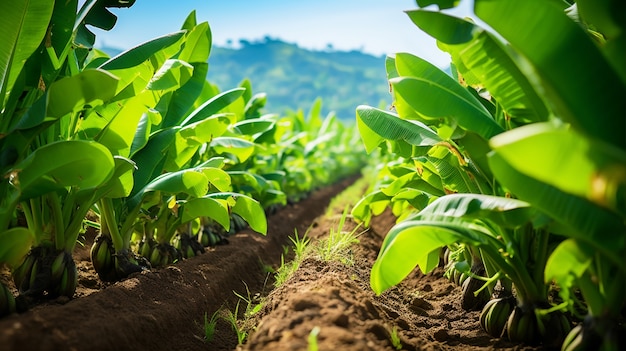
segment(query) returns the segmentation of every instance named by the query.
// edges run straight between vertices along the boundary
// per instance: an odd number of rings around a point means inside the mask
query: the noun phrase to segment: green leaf
[[[254,143],[248,141],[240,138],[230,137],[218,137],[211,140],[210,146],[218,153],[226,153],[234,155],[238,158],[239,162],[243,162],[250,158],[254,152],[256,147]]]
[[[192,76],[194,67],[187,62],[176,59],[168,59],[159,69],[148,83],[145,89],[152,90],[161,90],[164,92],[176,90],[186,83]]]
[[[233,128],[241,134],[253,136],[270,130],[275,126],[275,122],[271,120],[264,119],[258,118],[253,119],[248,119],[234,124]]]
[[[226,114],[216,114],[205,119],[188,125],[180,129],[175,135],[175,139],[168,153],[168,158],[165,165],[165,170],[177,170],[183,167],[196,153],[200,146],[211,141],[216,137],[223,134],[227,129],[231,122],[231,116]]]
[[[490,114],[482,105],[478,106],[474,101],[466,99],[465,96],[458,95],[451,87],[439,85],[435,82],[419,78],[407,77],[398,77],[390,81],[395,94],[402,96],[403,100],[408,104],[419,114],[432,119],[444,118],[451,122],[455,122],[464,129],[475,132],[484,138],[488,139],[502,132],[503,128],[499,126]]]
[[[412,21],[423,30],[438,40],[438,46],[443,50],[451,54],[454,63],[469,85],[484,86],[512,118],[520,118],[527,122],[546,120],[548,116],[547,108],[524,73],[518,66],[514,58],[515,56],[511,49],[505,46],[492,34],[470,21],[453,17],[443,13],[419,10],[407,12]],[[474,82],[469,81],[469,77],[473,77],[478,80]]]
[[[556,115],[574,126],[580,131],[594,138],[608,142],[626,151],[626,139],[623,134],[626,129],[626,105],[623,100],[626,95],[626,86],[603,55],[599,48],[581,26],[570,19],[561,8],[551,1],[535,0],[521,1],[513,0],[493,1],[477,0],[475,4],[475,13],[495,30],[532,64],[542,93],[552,106]]]
[[[438,254],[441,247],[457,242],[461,234],[456,231],[442,227],[434,226],[419,222],[407,221],[394,226],[385,238],[381,249],[371,271],[370,284],[375,293],[379,295],[389,288],[398,284],[418,266],[422,272],[428,273],[438,265]],[[437,259],[433,260],[433,252],[437,253]]]
[[[106,185],[104,191],[104,196],[110,198],[121,198],[128,197],[132,190],[133,186],[133,173],[135,169],[135,164],[129,159],[118,156],[114,156],[115,170],[113,175]]]
[[[594,204],[586,199],[566,193],[553,186],[529,176],[512,167],[502,156],[495,152],[489,155],[489,164],[496,178],[518,198],[531,204],[551,217],[567,229],[566,236],[580,240],[603,251],[607,255],[613,255],[612,259],[617,259],[617,255],[626,248],[626,238],[623,234],[626,230],[623,219],[615,213]]]
[[[70,112],[76,112],[84,108],[85,104],[93,107],[108,101],[115,96],[118,82],[118,78],[111,74],[105,71],[96,69],[83,71],[77,75],[61,79],[52,84],[49,89],[47,116],[55,118],[59,118]]]
[[[208,69],[208,62],[203,62],[201,63],[192,63],[193,68],[194,68],[192,77],[181,87],[175,91],[174,91],[167,107],[167,112],[163,120],[162,127],[165,128],[179,125],[182,120],[192,107],[197,98],[199,97],[206,80]]]
[[[367,106],[362,106],[357,107],[357,125],[366,149],[368,153],[372,152],[379,144],[386,140],[399,141],[404,141],[412,145],[419,146],[431,146],[442,141],[437,133],[421,122],[409,120],[403,120],[393,113]]]
[[[540,215],[529,203],[520,200],[495,196],[478,194],[451,194],[438,198],[410,219],[412,220],[441,221],[460,219],[490,221],[504,228],[509,228],[513,229],[521,226],[531,221],[535,218]]]
[[[610,146],[599,141],[594,142],[563,126],[559,127],[549,123],[543,123],[521,127],[494,137],[490,142],[492,149],[512,167],[529,176],[571,194],[585,198],[607,208],[626,216],[626,154]]]
[[[248,196],[240,194],[233,194],[236,200],[236,204],[232,207],[232,212],[241,216],[250,226],[250,228],[258,233],[265,235],[267,234],[267,222],[264,210],[259,202]]]
[[[134,208],[140,204],[143,200],[145,195],[152,192],[162,192],[173,195],[178,194],[186,194],[192,197],[200,197],[205,195],[209,189],[207,176],[201,170],[191,169],[185,169],[178,171],[165,173],[155,178],[142,188],[131,193],[128,203],[128,208]],[[135,189],[137,187],[135,182]]]
[[[122,104],[108,104],[94,113],[89,114],[82,122],[79,126],[80,132],[76,134],[82,138],[93,139],[104,145],[110,150],[113,155],[117,155],[128,157],[131,152],[131,147],[137,133],[143,129],[139,127],[141,118],[146,111],[146,107],[140,99],[130,99]]]
[[[97,187],[109,179],[113,173],[115,167],[112,155],[107,148],[100,144],[92,141],[77,141],[59,141],[45,145],[37,149],[10,171],[10,183],[22,193],[20,197],[22,201],[54,191],[73,186],[83,190]]]
[[[208,22],[203,22],[193,27],[187,35],[184,45],[178,58],[189,63],[205,63],[208,59],[211,51],[212,35]]]
[[[46,33],[53,12],[54,2],[46,0],[18,0],[0,2],[0,93],[1,98],[0,111],[4,105],[5,93],[10,92],[19,74],[22,70],[26,61],[42,42]]]
[[[180,125],[183,126],[199,121],[220,111],[239,98],[245,90],[244,88],[235,88],[219,94],[213,97],[204,103],[195,110],[187,117],[184,120]]]
[[[0,263],[6,264],[13,269],[17,268],[22,262],[24,258],[28,253],[35,238],[31,231],[27,228],[23,227],[16,227],[0,232]]]
[[[178,31],[151,40],[125,51],[103,63],[99,68],[106,70],[117,70],[129,68],[139,65],[149,59],[153,55],[158,52],[179,42],[186,32],[187,31]]]
[[[231,178],[229,174],[225,171],[218,168],[213,168],[205,167],[203,168],[199,168],[205,175],[210,183],[220,192],[226,192],[232,190],[231,183]]]
[[[580,278],[589,267],[595,254],[593,248],[574,239],[568,239],[560,243],[551,254],[547,261],[545,269],[545,282],[549,283],[554,280],[557,284],[563,288],[569,287],[572,282],[572,276]]]
[[[366,227],[369,227],[372,216],[376,216],[382,214],[382,213],[390,203],[391,196],[387,195],[379,190],[368,194],[359,200],[354,206],[350,214],[355,218],[363,222]]]
[[[432,5],[436,5],[441,9],[449,9],[458,6],[460,2],[460,0],[418,0],[416,1],[419,7],[426,7]]]
[[[230,228],[230,221],[229,208],[226,200],[216,199],[205,196],[198,198],[193,198],[183,202],[181,218],[182,223],[186,223],[200,217],[205,217],[213,219],[228,231]]]

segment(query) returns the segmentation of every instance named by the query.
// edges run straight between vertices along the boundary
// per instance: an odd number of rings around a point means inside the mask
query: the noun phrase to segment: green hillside
[[[381,102],[388,104],[390,100],[386,78],[383,56],[377,57],[357,51],[313,51],[304,49],[292,44],[266,37],[265,40],[253,42],[241,40],[239,49],[214,47],[209,58],[210,65],[208,79],[219,86],[222,90],[238,85],[243,79],[248,78],[253,82],[254,93],[267,92],[268,100],[265,111],[270,112],[280,112],[286,109],[308,109],[318,96],[322,99],[322,112],[325,114],[332,110],[343,120],[353,120],[356,107],[361,104],[378,106]]]

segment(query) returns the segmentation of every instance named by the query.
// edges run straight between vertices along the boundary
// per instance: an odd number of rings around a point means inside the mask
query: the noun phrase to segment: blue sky
[[[286,41],[310,49],[324,49],[330,44],[337,50],[348,50],[357,49],[376,55],[385,55],[400,52],[413,53],[441,67],[448,66],[449,57],[437,49],[434,40],[417,28],[403,11],[417,8],[415,1],[408,0],[211,0],[138,0],[130,9],[113,9],[118,18],[116,26],[109,32],[96,30],[97,45],[106,45],[126,49],[156,37],[178,30],[189,13],[195,8],[199,22],[209,21],[215,45],[225,45],[229,39],[236,44],[240,39],[255,40],[268,36]],[[458,16],[470,15],[471,1],[464,0],[459,8],[450,12]]]

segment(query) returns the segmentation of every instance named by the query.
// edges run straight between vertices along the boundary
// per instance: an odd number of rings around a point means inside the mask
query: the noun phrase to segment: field
[[[5,318],[0,323],[0,341],[6,350],[97,350],[149,348],[153,350],[300,350],[308,348],[312,331],[317,328],[319,349],[364,350],[396,350],[396,344],[404,350],[534,350],[538,348],[518,347],[492,338],[480,330],[477,312],[467,313],[460,308],[460,289],[443,276],[442,269],[426,276],[417,272],[395,289],[377,298],[368,286],[369,271],[376,257],[383,235],[396,221],[389,211],[378,217],[369,230],[356,229],[358,243],[353,243],[337,252],[340,256],[326,260],[310,254],[279,288],[274,288],[275,274],[267,271],[280,268],[284,248],[293,245],[294,230],[307,234],[314,244],[336,231],[341,214],[342,196],[355,196],[342,193],[356,181],[353,177],[318,192],[302,202],[286,208],[269,218],[272,225],[265,239],[248,230],[229,237],[229,244],[216,247],[202,255],[155,271],[138,274],[118,283],[102,284],[91,266],[87,246],[95,233],[86,233],[86,247],[75,252],[79,273],[79,285],[74,299],[61,298],[41,303],[26,313]],[[223,318],[218,321],[214,338],[206,340],[204,317],[233,311],[238,302],[240,306],[239,324],[248,334],[244,345],[238,345],[237,334]],[[352,231],[356,224],[348,219],[342,234]],[[339,199],[339,205],[327,210],[331,199]],[[246,317],[245,307],[257,310]],[[339,260],[350,257],[350,262]]]
[[[207,80],[212,43],[211,27],[192,11],[178,30],[112,56],[94,48],[93,26],[106,29],[116,24],[110,6],[131,7],[134,2],[25,0],[0,7],[0,326],[0,346],[13,350],[151,349],[216,350],[539,350],[623,350],[626,346],[626,114],[626,28],[621,3],[475,0],[474,12],[487,26],[427,8],[431,1],[423,1],[405,14],[451,56],[450,70],[443,70],[410,52],[386,56],[384,71],[393,103],[389,107],[354,106],[355,120],[350,124],[332,112],[324,114],[321,99],[289,111],[266,111],[267,94],[255,91],[250,79],[224,90]],[[453,1],[432,1],[442,9],[457,6]]]

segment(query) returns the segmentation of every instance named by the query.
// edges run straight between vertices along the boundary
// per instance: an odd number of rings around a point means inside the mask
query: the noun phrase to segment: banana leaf
[[[504,109],[508,115],[525,123],[548,120],[548,111],[546,105],[537,93],[529,80],[519,67],[514,54],[511,49],[502,44],[494,35],[477,25],[467,20],[450,16],[444,13],[420,10],[406,12],[412,21],[423,30],[438,40],[438,47],[451,54],[454,64],[468,84],[476,86],[484,86],[489,92]]]
[[[592,141],[574,130],[561,126],[556,126],[550,123],[541,123],[518,128],[494,137],[490,142],[492,149],[512,167],[523,173],[540,181],[555,187],[564,192],[586,199],[626,217],[626,154],[620,150],[600,141]]]
[[[432,146],[443,140],[437,135],[437,133],[424,124],[418,121],[404,120],[390,112],[367,106],[361,106],[357,107],[357,125],[367,152],[371,153],[378,145],[386,140],[398,141],[402,141],[414,146]]]
[[[5,94],[11,90],[26,61],[40,45],[46,33],[53,12],[54,2],[46,0],[19,0],[0,3],[0,97],[0,112],[4,108]]]
[[[20,202],[51,192],[74,186],[84,190],[97,187],[107,181],[111,176],[115,167],[112,155],[107,148],[100,144],[92,141],[60,141],[44,145],[33,152],[21,162],[15,165],[10,174],[10,183],[20,192]]]
[[[558,234],[577,239],[597,249],[619,266],[623,266],[623,253],[626,246],[626,229],[623,218],[615,213],[588,200],[565,192],[545,182],[540,181],[511,166],[499,153],[495,152],[489,155],[489,163],[493,172],[498,180],[518,198],[529,203],[555,220],[562,227],[557,227]]]
[[[16,227],[4,231],[0,231],[0,263],[6,264],[13,269],[18,267],[28,253],[34,240],[34,236],[28,228],[22,227]]]
[[[626,86],[588,34],[565,14],[561,7],[550,1],[538,0],[519,1],[515,0],[490,1],[485,0],[476,0],[474,12],[494,29],[531,63],[534,72],[526,71],[533,83],[540,83],[535,87],[543,94],[557,116],[570,123],[580,131],[596,139],[603,140],[626,151],[626,103],[624,99],[626,95]]]
[[[488,111],[482,104],[476,104],[474,98],[468,100],[462,95],[457,94],[448,84],[442,85],[426,79],[409,77],[400,77],[390,80],[395,96],[401,96],[406,103],[420,115],[433,119],[443,118],[452,123],[457,123],[462,128],[476,133],[486,139],[488,139],[500,133],[504,130],[494,119]],[[458,83],[451,81],[457,85]]]

